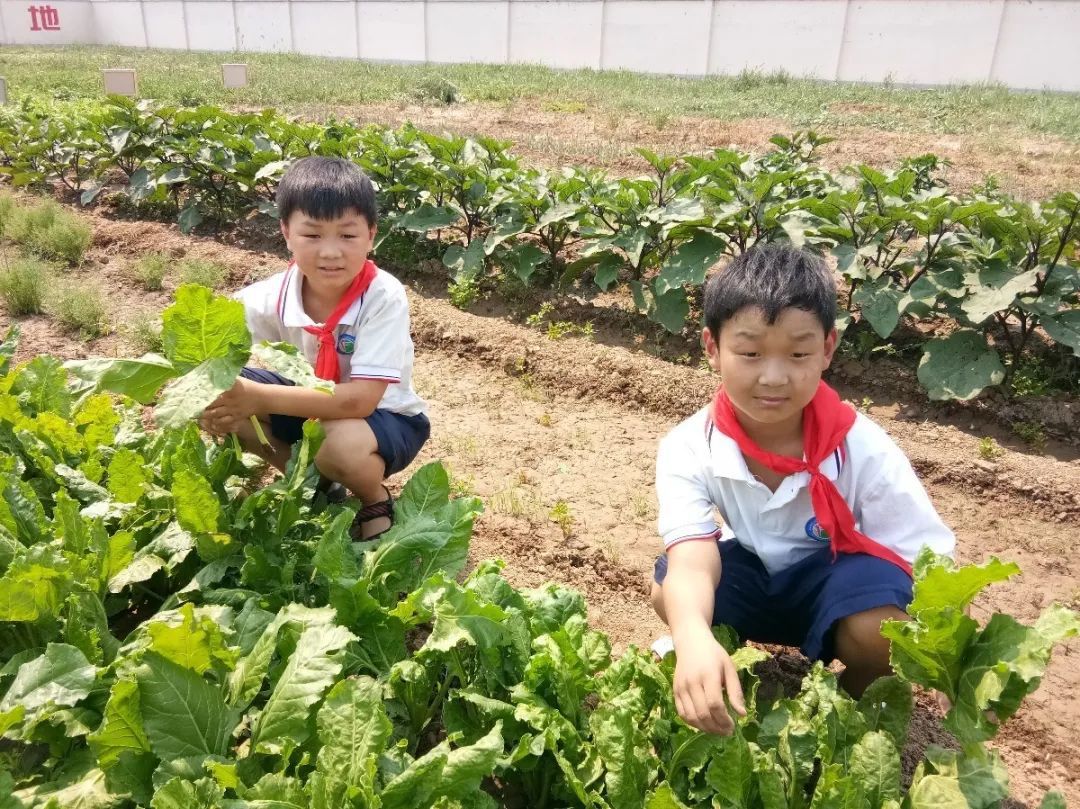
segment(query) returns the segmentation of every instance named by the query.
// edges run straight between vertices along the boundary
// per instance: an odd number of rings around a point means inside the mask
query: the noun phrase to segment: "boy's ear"
[[[708,327],[703,327],[701,334],[701,341],[706,353],[707,359],[710,366],[715,372],[719,373],[720,369],[719,364],[719,351],[718,342],[711,331]]]
[[[837,347],[839,339],[837,330],[834,327],[826,336],[824,346],[824,367],[828,368],[831,363]]]

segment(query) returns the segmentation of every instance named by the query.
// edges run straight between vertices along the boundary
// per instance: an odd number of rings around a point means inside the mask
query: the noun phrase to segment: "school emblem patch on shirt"
[[[338,337],[337,346],[337,351],[339,354],[350,355],[354,353],[356,341],[355,335],[348,333],[343,333]]]
[[[829,536],[817,521],[816,517],[812,517],[805,525],[805,534],[811,539],[818,542],[829,542]]]

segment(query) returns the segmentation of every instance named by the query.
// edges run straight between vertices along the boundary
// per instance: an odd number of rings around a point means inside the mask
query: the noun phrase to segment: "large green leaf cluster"
[[[376,183],[383,222],[379,238],[393,238],[412,258],[435,249],[455,284],[476,285],[494,273],[540,284],[594,283],[603,290],[625,282],[640,312],[669,331],[680,332],[700,305],[702,284],[711,266],[762,241],[782,239],[830,255],[847,284],[845,326],[854,315],[864,324],[861,340],[887,339],[906,321],[921,321],[938,333],[924,345],[917,377],[934,399],[969,399],[991,385],[1010,384],[1041,340],[1049,343],[1067,378],[1075,375],[1080,347],[1080,196],[1066,192],[1040,204],[1011,199],[991,185],[958,194],[943,179],[941,161],[931,155],[907,160],[888,173],[861,164],[831,174],[816,163],[816,149],[830,140],[810,132],[772,138],[773,150],[758,156],[724,148],[705,156],[663,156],[639,149],[650,170],[640,177],[612,177],[602,171],[570,167],[547,172],[520,165],[505,142],[487,138],[439,137],[407,125],[394,131],[337,121],[321,124],[297,122],[271,111],[235,114],[210,105],[189,109],[116,98],[104,103],[27,101],[0,112],[0,170],[18,186],[63,181],[87,203],[119,175],[122,189],[137,205],[173,210],[185,231],[207,218],[227,221],[257,212],[272,214],[275,183],[294,159],[313,154],[345,156],[360,164]]]
[[[193,423],[147,432],[138,401],[86,390],[86,380],[47,356],[11,367],[13,334],[0,352],[0,447],[0,750],[0,805],[7,807],[302,809],[474,809],[480,807],[717,808],[992,809],[1008,797],[1007,777],[1000,759],[983,745],[1039,683],[1053,645],[1080,629],[1076,614],[1053,606],[1030,628],[999,614],[981,628],[964,610],[981,588],[1016,571],[1001,562],[963,569],[928,554],[919,559],[912,622],[887,626],[898,676],[880,680],[856,703],[819,664],[792,697],[761,688],[755,667],[769,656],[720,630],[743,680],[750,710],[730,738],[713,737],[686,726],[676,714],[672,693],[673,656],[661,661],[632,647],[615,659],[606,636],[590,628],[582,595],[558,584],[522,591],[505,580],[499,561],[468,566],[468,544],[481,504],[474,497],[453,499],[446,469],[434,462],[415,472],[396,503],[396,525],[377,542],[358,548],[349,537],[353,508],[323,502],[311,462],[322,438],[317,422],[309,422],[284,476],[266,486],[255,484],[260,471],[231,444],[207,443]],[[202,296],[188,291],[168,319],[170,368],[197,370],[211,353],[228,356],[241,339]],[[963,744],[961,752],[931,748],[905,791],[900,764],[912,708],[912,683],[941,690],[955,703],[946,723]],[[199,324],[216,323],[202,339]]]

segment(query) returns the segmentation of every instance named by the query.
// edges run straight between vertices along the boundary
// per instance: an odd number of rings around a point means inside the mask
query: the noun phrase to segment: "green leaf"
[[[164,311],[162,318],[162,337],[165,355],[180,372],[186,373],[209,360],[231,358],[234,364],[243,365],[250,353],[251,341],[246,324],[243,304],[239,301],[216,295],[207,288],[186,283],[177,289],[174,304]]]
[[[908,613],[916,617],[925,610],[965,609],[986,586],[1007,580],[1021,571],[1015,563],[1005,563],[994,557],[982,565],[967,565],[958,567],[949,557],[935,555],[926,549],[916,561],[916,580],[913,590],[913,599],[908,609]]]
[[[687,241],[678,246],[666,260],[663,265],[654,287],[657,293],[662,294],[674,289],[689,285],[699,286],[703,283],[708,270],[720,260],[727,248],[727,240],[706,231],[698,231]]]
[[[882,732],[869,732],[853,747],[848,766],[848,773],[859,785],[873,808],[880,807],[887,801],[899,801],[901,797],[901,766],[900,755],[890,736]]]
[[[475,238],[465,247],[456,244],[448,247],[443,256],[443,263],[450,272],[454,282],[459,283],[464,281],[477,279],[483,273],[485,256],[483,240],[479,238]]]
[[[386,715],[381,685],[374,680],[365,677],[341,681],[330,690],[317,716],[318,737],[322,745],[317,756],[317,768],[324,776],[329,784],[339,784],[348,789],[365,788],[373,791],[375,784],[376,763],[390,737],[393,727]]]
[[[649,781],[648,763],[650,756],[649,744],[642,729],[645,711],[640,689],[631,688],[598,706],[589,719],[594,742],[605,767],[606,796],[613,809],[636,809],[647,789]]]
[[[144,458],[133,450],[123,447],[116,450],[108,466],[108,488],[115,496],[118,501],[129,503],[134,503],[138,501],[146,490],[149,479],[146,472],[146,462]]]
[[[2,341],[0,341],[0,375],[4,375],[8,373],[10,363],[16,352],[21,334],[21,330],[19,324],[11,324],[8,328]]]
[[[500,256],[500,262],[506,267],[510,268],[523,283],[528,284],[533,273],[548,260],[548,254],[530,242],[525,242],[514,246]]]
[[[880,337],[888,338],[897,326],[900,316],[900,301],[903,294],[883,279],[876,281],[865,281],[859,285],[852,299],[859,306],[864,317]]]
[[[1048,335],[1056,342],[1071,348],[1074,354],[1080,356],[1080,309],[1073,309],[1050,316],[1044,316],[1041,320],[1041,325]]]
[[[220,506],[218,498],[206,479],[186,469],[178,469],[174,476],[172,486],[172,493],[178,522],[183,529],[192,533],[214,533],[218,531],[220,519]]]
[[[440,462],[434,461],[426,464],[412,474],[395,503],[395,517],[399,520],[409,520],[420,514],[435,515],[449,502],[450,485],[448,472]]]
[[[395,229],[427,234],[430,230],[446,228],[457,223],[462,218],[456,210],[446,207],[438,207],[425,203],[399,217],[394,224]]]
[[[654,790],[647,795],[645,803],[644,809],[690,809],[684,803],[680,801],[670,786],[667,782],[663,782]]]
[[[676,288],[660,294],[654,294],[654,301],[648,314],[650,319],[658,323],[674,335],[682,331],[689,313],[689,305],[685,290],[681,288]]]
[[[138,359],[95,359],[67,361],[63,367],[78,381],[73,383],[73,388],[78,394],[99,391],[107,391],[131,397],[141,404],[147,404],[153,401],[158,392],[165,383],[178,375],[177,369],[166,359],[154,354],[147,354]]]
[[[927,390],[930,398],[936,400],[950,399],[969,400],[976,396],[987,386],[1000,384],[1006,373],[998,354],[987,346],[981,333],[969,330],[959,330],[945,338],[936,338],[927,342],[917,372],[919,381]]]
[[[334,383],[316,376],[311,365],[298,348],[288,343],[272,343],[264,341],[253,347],[252,356],[259,361],[262,366],[279,374],[299,386],[321,391],[333,395],[335,388]]]
[[[859,701],[858,708],[865,718],[870,729],[885,732],[892,738],[895,747],[899,750],[903,749],[907,740],[908,727],[913,708],[912,688],[910,684],[895,676],[878,678],[868,687]]]
[[[189,781],[177,777],[170,780],[154,793],[150,809],[220,809],[224,804],[224,789],[211,778],[202,778],[195,781]]]
[[[1066,809],[1066,802],[1062,793],[1056,790],[1052,790],[1045,793],[1039,809]]]
[[[221,689],[209,683],[193,670],[181,666],[154,652],[147,652],[143,662],[135,671],[145,734],[156,756],[166,761],[195,757],[200,758],[226,754],[230,736],[238,721],[239,713],[226,707]]]
[[[179,609],[180,623],[174,625],[161,620],[151,621],[147,627],[151,649],[172,662],[201,674],[205,673],[216,663],[232,664],[234,655],[229,651],[220,627],[215,621],[203,614],[196,618],[194,605],[187,603]]]
[[[20,705],[27,713],[27,719],[31,720],[50,708],[76,705],[89,694],[94,683],[96,669],[79,649],[69,645],[49,643],[43,655],[20,666],[14,680],[0,704],[0,713],[4,713]]]
[[[17,374],[12,390],[19,398],[30,406],[35,413],[51,412],[67,418],[71,412],[72,400],[67,384],[67,374],[59,360],[50,356],[38,356],[21,368]]]
[[[341,658],[338,653],[356,636],[344,628],[330,624],[320,624],[305,628],[297,641],[295,649],[264,707],[254,721],[251,740],[253,751],[270,753],[281,753],[302,743],[308,738],[310,711],[341,672]]]
[[[247,359],[247,354],[209,359],[165,387],[155,409],[155,419],[161,427],[179,429],[187,422],[198,417],[216,398],[233,386]]]
[[[139,694],[137,682],[129,680],[118,680],[112,687],[100,727],[87,738],[102,769],[108,771],[119,763],[122,755],[126,753],[138,755],[151,752],[150,744],[143,729],[141,712],[139,706]]]
[[[1031,289],[1038,279],[1039,271],[1035,269],[1014,275],[1005,270],[994,267],[984,267],[970,278],[968,294],[961,304],[961,308],[975,326],[980,324],[995,313],[1009,308],[1019,295]]]

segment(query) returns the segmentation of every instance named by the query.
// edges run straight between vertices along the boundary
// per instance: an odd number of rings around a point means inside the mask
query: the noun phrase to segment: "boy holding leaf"
[[[709,362],[722,381],[713,402],[669,432],[659,447],[656,477],[665,554],[657,560],[652,596],[654,608],[670,627],[677,658],[673,690],[680,715],[690,724],[708,732],[730,733],[734,726],[724,696],[738,713],[746,713],[738,677],[728,653],[712,638],[711,625],[730,624],[743,639],[801,647],[808,658],[843,662],[842,685],[856,698],[876,678],[890,673],[889,644],[879,631],[883,620],[904,620],[912,595],[912,563],[924,545],[941,554],[952,554],[955,536],[942,522],[904,454],[881,428],[848,406],[821,378],[836,351],[836,285],[823,260],[785,244],[766,244],[749,249],[708,282],[705,293],[703,339]]]
[[[286,342],[296,347],[313,364],[317,377],[335,383],[332,395],[299,385],[275,372],[246,367],[234,386],[204,410],[202,426],[215,434],[237,434],[244,447],[283,470],[290,456],[290,446],[301,439],[303,421],[317,418],[325,429],[325,439],[314,461],[324,479],[348,490],[363,503],[352,528],[354,539],[371,540],[388,530],[393,520],[393,500],[383,480],[407,467],[431,433],[425,403],[412,388],[413,348],[407,299],[403,285],[368,259],[377,233],[376,199],[371,181],[353,162],[341,158],[310,157],[294,162],[281,181],[276,196],[283,236],[294,258],[286,270],[239,291],[252,341]],[[260,422],[270,444],[261,444],[252,416]]]

